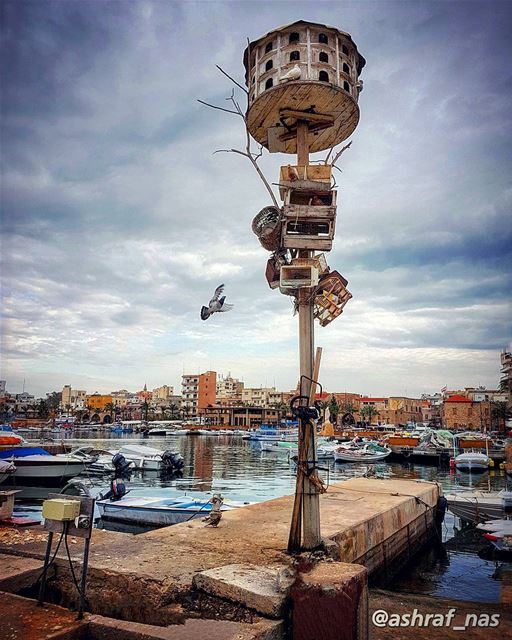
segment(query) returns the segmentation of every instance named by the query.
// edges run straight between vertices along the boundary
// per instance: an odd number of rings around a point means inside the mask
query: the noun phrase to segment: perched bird
[[[363,90],[363,80],[358,80],[356,83],[356,87],[358,91],[358,93],[361,93]]]
[[[287,166],[288,180],[291,181],[295,181],[299,180],[299,175],[297,169],[289,164]]]
[[[316,195],[309,199],[309,205],[316,206],[320,206],[325,205],[325,202],[320,197]]]
[[[234,305],[225,303],[225,296],[219,297],[222,293],[224,289],[224,284],[217,287],[213,296],[209,303],[209,307],[202,306],[201,311],[201,319],[204,320],[208,319],[213,313],[220,312],[226,312],[232,309]]]
[[[287,73],[280,77],[280,82],[287,81],[298,80],[301,76],[301,70],[300,66],[296,63]]]

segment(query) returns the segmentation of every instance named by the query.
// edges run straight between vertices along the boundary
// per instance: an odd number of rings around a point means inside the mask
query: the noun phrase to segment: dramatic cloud
[[[179,389],[181,373],[209,368],[241,377],[250,385],[275,384],[284,389],[295,386],[297,375],[297,324],[289,298],[267,288],[263,273],[267,255],[249,229],[252,218],[269,198],[249,163],[239,156],[211,152],[243,144],[243,133],[236,118],[201,106],[196,98],[222,104],[232,85],[214,68],[217,63],[241,80],[245,37],[255,38],[274,27],[300,18],[332,24],[350,32],[367,61],[360,103],[361,120],[338,173],[339,205],[336,243],[328,262],[347,277],[354,296],[340,320],[317,332],[317,343],[325,347],[321,382],[330,390],[413,395],[445,386],[496,385],[499,374],[498,351],[510,342],[512,241],[510,9],[509,3],[196,2],[3,2],[2,157],[2,375],[11,391],[18,391],[25,377],[28,389],[38,394],[66,383],[91,391],[173,384]],[[202,323],[198,311],[221,281],[235,310]],[[265,156],[261,165],[273,183],[286,156]]]

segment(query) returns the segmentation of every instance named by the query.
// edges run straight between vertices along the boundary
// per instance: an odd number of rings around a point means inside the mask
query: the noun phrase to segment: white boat
[[[0,484],[13,475],[16,470],[16,468],[14,464],[6,460],[0,460]]]
[[[480,522],[487,520],[503,518],[507,512],[512,511],[512,493],[505,490],[492,492],[465,490],[466,491],[444,493],[444,496],[448,503],[448,509],[455,515],[468,522]]]
[[[484,537],[491,542],[499,551],[511,553],[512,551],[512,520],[506,519],[502,519],[498,520],[494,520],[477,525],[478,529],[485,532]]]
[[[469,452],[458,455],[455,459],[456,470],[472,472],[483,472],[488,470],[489,466],[489,457],[483,453],[473,452]]]
[[[348,447],[340,446],[334,452],[334,458],[335,462],[348,462],[371,463],[382,461],[388,457],[391,453],[391,449],[385,446],[378,445],[377,443],[371,442],[362,446]]]
[[[118,452],[129,462],[133,462],[136,469],[158,471],[168,468],[170,466],[168,459],[169,454],[178,455],[170,451],[165,451],[141,445],[123,445]]]
[[[268,452],[279,453],[283,453],[292,456],[298,456],[298,444],[294,442],[282,441],[271,441],[261,440],[259,443],[262,451]]]
[[[169,498],[141,496],[128,496],[116,501],[104,500],[98,500],[96,504],[103,519],[112,520],[126,523],[149,526],[167,526],[206,516],[212,508],[212,503],[204,499],[195,498],[188,496]],[[250,504],[242,502],[224,502],[221,507],[222,512],[228,511]]]
[[[86,468],[86,463],[78,457],[67,455],[52,455],[42,448],[36,447],[21,447],[14,449],[0,452],[0,459],[11,463],[15,465],[16,469],[14,476],[16,483],[37,482],[52,484],[64,481],[81,473]]]

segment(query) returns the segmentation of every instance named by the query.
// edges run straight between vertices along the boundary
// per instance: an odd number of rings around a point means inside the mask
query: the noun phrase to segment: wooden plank
[[[289,109],[281,109],[280,115],[284,118],[294,118],[303,120],[309,122],[314,122],[329,123],[332,127],[333,121],[332,115],[328,115],[319,113],[309,113],[304,111],[300,111]]]
[[[300,120],[297,123],[297,165],[305,165],[309,164],[309,131],[308,122]]]

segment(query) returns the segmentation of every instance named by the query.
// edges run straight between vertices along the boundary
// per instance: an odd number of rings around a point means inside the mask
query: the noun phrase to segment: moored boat
[[[213,507],[212,503],[208,500],[184,496],[173,498],[167,498],[143,496],[126,496],[116,501],[98,500],[96,504],[102,518],[127,523],[146,526],[168,526],[194,519],[207,516]],[[224,502],[220,508],[222,512],[229,511],[250,504],[242,502]]]
[[[477,452],[467,452],[459,455],[455,457],[455,466],[459,471],[478,472],[483,472],[488,470],[489,466],[489,457],[485,454]]]
[[[381,461],[387,458],[391,453],[391,449],[385,446],[380,445],[374,441],[360,446],[350,446],[352,447],[342,446],[338,447],[334,452],[334,458],[335,462],[355,462],[372,463]]]
[[[60,455],[53,455],[44,449],[37,447],[21,447],[0,451],[0,459],[14,464],[16,468],[14,476],[16,483],[29,483],[37,481],[48,485],[62,482],[81,473],[86,468],[86,463],[78,457],[64,454]]]
[[[505,490],[491,492],[466,490],[458,492],[449,492],[444,494],[448,504],[448,509],[455,515],[466,521],[477,523],[486,520],[503,518],[506,513],[512,512],[512,493]]]

